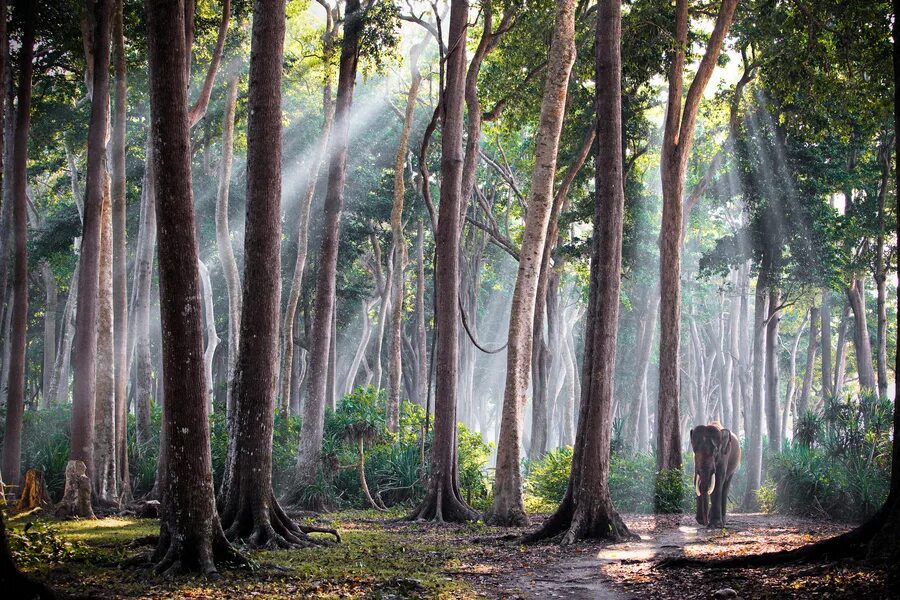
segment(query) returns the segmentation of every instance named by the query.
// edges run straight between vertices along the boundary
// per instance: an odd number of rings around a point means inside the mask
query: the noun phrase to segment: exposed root
[[[608,502],[596,504],[582,504],[575,508],[568,492],[562,503],[555,513],[536,531],[523,537],[522,542],[529,544],[559,537],[560,545],[567,546],[583,540],[601,540],[615,542],[639,539],[637,535],[631,533],[620,516]]]
[[[514,509],[503,514],[496,512],[492,508],[485,513],[483,519],[487,525],[503,527],[526,527],[530,525],[531,521],[525,512],[519,509]]]
[[[477,511],[464,502],[455,489],[444,490],[444,486],[439,484],[432,488],[420,504],[406,519],[412,521],[432,521],[438,523],[462,523],[479,520],[480,515]]]

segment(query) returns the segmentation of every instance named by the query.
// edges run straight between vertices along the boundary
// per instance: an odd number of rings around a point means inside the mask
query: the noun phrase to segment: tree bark
[[[887,370],[887,325],[886,302],[886,289],[887,271],[884,248],[885,240],[885,201],[890,180],[891,158],[888,146],[883,146],[879,151],[878,156],[882,171],[882,180],[879,188],[878,201],[878,233],[876,239],[874,278],[876,283],[876,347],[878,396],[886,399],[889,384]]]
[[[558,150],[565,109],[569,76],[575,59],[575,0],[557,0],[555,25],[550,50],[539,125],[535,140],[535,163],[527,201],[527,211],[517,276],[512,298],[508,338],[506,380],[498,446],[493,503],[485,517],[486,522],[501,525],[527,525],[529,521],[524,509],[520,463],[522,416],[531,374],[533,331],[535,316],[536,295],[551,213]]]
[[[233,157],[233,138],[239,73],[233,68],[228,80],[223,121],[222,156],[219,171],[215,216],[217,249],[226,285],[228,304],[228,339],[226,399],[226,415],[229,433],[231,438],[233,423],[233,379],[240,336],[240,318],[242,310],[241,283],[231,241],[231,234],[229,222],[229,198]]]
[[[32,79],[33,68],[32,63],[35,37],[36,7],[25,1],[16,4],[16,13],[21,16],[23,29],[19,54],[19,75],[15,129],[12,153],[12,213],[14,254],[11,323],[9,331],[11,343],[8,364],[8,379],[6,417],[3,451],[2,471],[9,484],[18,484],[21,476],[21,443],[24,406],[28,314],[27,214],[28,202],[26,187],[28,152],[28,135],[31,117]]]
[[[155,394],[150,334],[150,313],[153,264],[157,233],[156,222],[156,195],[153,170],[154,165],[152,144],[148,144],[145,171],[142,184],[141,215],[134,271],[134,281],[132,294],[131,323],[133,328],[134,362],[136,372],[134,400],[136,423],[136,443],[141,449],[150,439],[151,399]]]
[[[767,323],[766,319],[769,312],[769,297],[764,273],[759,275],[756,285],[754,311],[752,358],[752,394],[749,412],[746,416],[745,426],[748,431],[747,452],[747,482],[743,504],[744,509],[751,509],[757,506],[756,493],[761,483],[762,457],[762,429],[764,398],[766,393],[765,384],[765,368]]]
[[[779,347],[780,297],[780,291],[774,286],[769,289],[767,326],[765,350],[766,383],[765,406],[769,454],[773,457],[780,452],[780,413],[779,408],[780,386],[780,375],[778,351]]]
[[[808,339],[806,363],[802,385],[800,394],[796,404],[794,428],[796,435],[796,430],[799,419],[810,410],[809,401],[814,370],[814,366],[818,345],[818,332],[819,328],[820,312],[817,307],[810,308],[810,327],[808,335]]]
[[[302,487],[315,481],[319,467],[324,426],[324,412],[331,351],[333,314],[335,306],[336,272],[340,230],[340,221],[346,177],[349,137],[349,122],[356,77],[360,41],[364,16],[361,10],[359,0],[347,0],[346,5],[343,37],[341,50],[333,136],[329,143],[329,166],[322,240],[319,255],[310,355],[308,394],[304,404],[297,469],[298,485]],[[299,501],[300,493],[298,488],[292,500]]]
[[[669,74],[668,100],[661,160],[661,174],[663,197],[662,229],[660,235],[660,357],[659,387],[657,415],[657,467],[659,471],[681,470],[681,443],[679,409],[680,369],[681,255],[683,236],[684,181],[694,135],[694,128],[701,98],[717,63],[724,40],[730,27],[738,0],[722,0],[706,50],[687,93],[683,100],[683,79],[689,27],[688,0],[676,0],[675,47]]]
[[[213,412],[213,400],[215,393],[213,386],[213,362],[220,339],[217,334],[215,320],[213,292],[209,269],[203,261],[198,261],[198,269],[200,277],[203,303],[203,320],[206,327],[206,342],[203,356],[204,374],[209,395],[207,399],[207,409],[209,413]]]
[[[56,357],[56,339],[57,335],[56,326],[58,307],[58,285],[52,269],[47,261],[42,261],[41,270],[45,291],[43,350],[42,395],[42,408],[49,408],[56,400],[50,393],[53,389],[52,381],[53,369]]]
[[[847,330],[849,326],[849,316],[851,309],[848,303],[844,302],[842,308],[839,325],[835,356],[834,379],[832,385],[833,397],[838,398],[843,394],[843,390],[845,379],[847,344]]]
[[[159,272],[165,396],[169,401],[164,402],[162,463],[160,538],[153,558],[158,572],[171,575],[186,571],[198,571],[212,577],[217,571],[215,561],[240,559],[226,539],[216,512],[213,487],[209,429],[205,403],[207,392],[200,359],[203,349],[198,263],[198,252],[191,186],[190,130],[187,105],[188,50],[186,41],[183,0],[150,2],[147,7],[150,80],[152,154],[159,228]]]
[[[459,253],[462,196],[462,168],[463,164],[462,141],[467,29],[469,0],[451,0],[448,53],[446,57],[446,76],[441,102],[443,108],[440,207],[435,239],[435,359],[435,390],[434,435],[432,446],[431,474],[425,497],[409,518],[445,522],[459,522],[477,519],[478,513],[464,502],[459,491],[456,432],[456,417],[459,333],[458,329]]]
[[[856,362],[860,388],[877,393],[877,386],[873,363],[872,351],[866,316],[866,306],[864,286],[861,278],[855,278],[852,284],[847,290],[847,294],[854,317],[854,343]]]
[[[99,501],[105,504],[114,504],[118,498],[115,438],[115,417],[116,409],[114,359],[113,253],[111,198],[108,184],[105,184],[103,204],[101,211],[100,264],[97,303],[96,336],[96,379],[94,405],[93,457],[94,462],[88,475],[92,478],[93,491]]]
[[[98,322],[98,298],[100,286],[101,234],[103,203],[109,196],[106,168],[106,144],[109,131],[110,104],[109,93],[109,78],[111,26],[113,0],[100,0],[94,4],[94,26],[89,65],[92,71],[91,86],[91,109],[88,135],[86,185],[81,256],[79,263],[79,281],[73,357],[74,382],[70,434],[70,463],[84,462],[89,482],[93,473],[94,420],[97,376]],[[76,511],[84,505],[78,504],[69,508]]]
[[[585,339],[584,382],[581,399],[581,412],[567,490],[560,506],[538,531],[525,539],[533,541],[565,532],[561,543],[570,544],[582,539],[596,538],[616,540],[633,537],[613,507],[609,491],[609,462],[619,304],[624,212],[621,94],[621,0],[610,0],[599,5],[595,50],[597,78],[598,151],[596,161],[596,192],[588,315]]]
[[[127,242],[126,148],[127,90],[124,28],[124,0],[117,0],[114,15],[113,50],[115,78],[115,106],[111,145],[111,182],[112,204],[113,272],[115,401],[115,450],[119,491],[128,495],[130,490],[127,444],[127,421],[128,405],[127,388],[129,375],[128,353]]]
[[[275,404],[275,385],[278,356],[281,261],[281,157],[282,125],[281,92],[283,48],[285,29],[285,0],[260,0],[254,4],[249,83],[247,142],[247,202],[244,251],[245,261],[240,343],[235,374],[234,403],[234,438],[230,440],[229,459],[219,497],[222,522],[229,540],[240,540],[254,548],[283,548],[318,544],[287,516],[276,501],[272,487],[272,445]]]
[[[404,174],[408,149],[408,145],[421,78],[418,68],[418,59],[430,39],[430,34],[426,34],[425,39],[412,47],[409,58],[411,78],[406,100],[404,118],[394,164],[394,202],[391,215],[392,247],[394,270],[393,292],[390,329],[387,422],[388,429],[393,432],[398,431],[401,388],[402,358],[402,328],[405,291],[405,272],[407,260],[407,252],[402,223],[404,203],[405,187]]]
[[[795,406],[794,415],[794,424],[801,413],[796,408],[799,404],[796,400],[797,354],[804,331],[809,320],[814,316],[812,311],[817,309],[811,308],[806,314],[796,334],[792,343],[789,358],[789,373],[785,398],[785,402],[783,407],[780,428],[781,438],[780,442],[786,440],[788,435],[788,418],[791,413],[791,407]],[[811,330],[816,326],[812,323],[810,326]]]
[[[429,378],[429,368],[428,361],[425,304],[425,288],[424,227],[421,217],[417,223],[417,236],[416,245],[417,267],[416,306],[416,343],[415,345],[419,364],[416,386],[418,395],[417,403],[424,408],[430,385]]]
[[[323,56],[326,67],[323,88],[323,124],[316,152],[308,163],[308,178],[298,218],[297,251],[290,291],[282,329],[281,410],[285,415],[289,409],[291,378],[285,371],[292,362],[294,353],[293,329],[305,271],[308,249],[310,210],[322,165],[326,162],[335,110],[331,65],[336,47],[337,25],[335,17],[339,15],[338,11],[322,4],[326,12],[326,25],[323,37]]]
[[[831,294],[830,290],[826,289],[822,291],[821,308],[821,337],[822,359],[821,373],[822,393],[823,399],[830,397],[834,394],[834,380],[832,372],[832,366],[831,317]]]

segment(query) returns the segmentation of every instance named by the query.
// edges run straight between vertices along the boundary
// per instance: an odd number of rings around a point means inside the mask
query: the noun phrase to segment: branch
[[[222,57],[226,35],[228,30],[231,8],[231,0],[222,0],[222,18],[220,24],[216,43],[211,60],[202,89],[196,103],[190,110],[188,116],[190,126],[194,126],[205,115],[208,106],[215,77]]]

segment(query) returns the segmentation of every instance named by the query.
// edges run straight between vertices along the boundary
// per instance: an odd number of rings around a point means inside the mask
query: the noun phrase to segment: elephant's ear
[[[720,431],[721,441],[721,454],[727,454],[729,450],[730,445],[732,441],[731,432],[727,429],[723,429]]]
[[[690,430],[690,434],[689,434],[692,447],[692,448],[696,447],[694,445],[694,439],[695,429],[697,428],[693,428]]]

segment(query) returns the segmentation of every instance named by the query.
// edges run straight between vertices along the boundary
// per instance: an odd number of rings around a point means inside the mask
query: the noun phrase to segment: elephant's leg
[[[721,497],[721,519],[723,528],[726,525],[727,521],[726,515],[727,511],[728,494],[733,474],[727,477],[724,483],[722,492]]]

